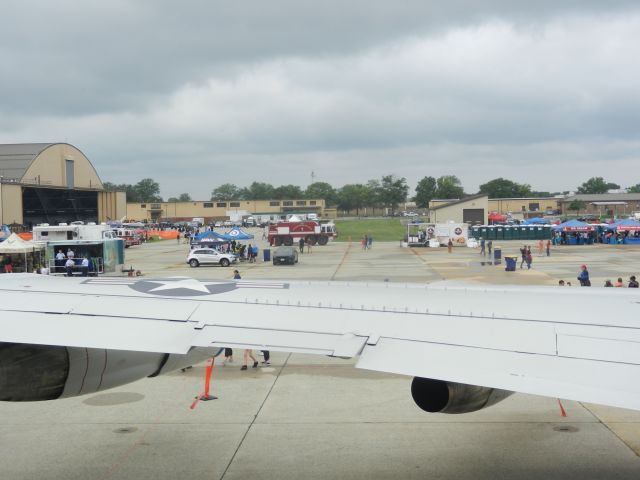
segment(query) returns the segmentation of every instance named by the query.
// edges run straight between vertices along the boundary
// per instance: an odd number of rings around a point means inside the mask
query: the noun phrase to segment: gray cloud
[[[121,182],[151,176],[161,182],[165,196],[186,191],[203,198],[218,184],[232,182],[244,185],[256,179],[279,183],[307,183],[312,169],[323,179],[339,184],[367,180],[393,171],[414,183],[424,175],[456,173],[469,191],[499,175],[534,184],[539,189],[569,189],[591,175],[605,175],[621,184],[640,182],[619,171],[638,161],[639,76],[632,59],[639,57],[640,11],[633,2],[546,1],[434,2],[276,2],[248,4],[239,2],[118,2],[10,2],[2,11],[7,25],[0,33],[0,88],[4,96],[0,106],[0,142],[67,141],[80,147],[94,162],[103,179]],[[565,173],[548,178],[550,171]]]

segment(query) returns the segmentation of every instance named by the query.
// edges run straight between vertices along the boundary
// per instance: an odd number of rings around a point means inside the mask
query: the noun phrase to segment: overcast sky
[[[305,187],[314,179],[334,184],[358,183],[390,173],[406,177],[412,189],[423,176],[458,175],[467,192],[474,193],[480,184],[500,176],[531,185],[536,190],[569,190],[595,175],[627,187],[640,181],[640,1],[559,0],[337,1],[269,0],[251,1],[3,0],[0,37],[0,143],[69,142],[82,150],[93,163],[103,181],[134,183],[147,176],[159,181],[164,198],[187,191],[196,199],[207,199],[214,187],[227,182],[245,186],[256,180],[278,185],[291,183]]]

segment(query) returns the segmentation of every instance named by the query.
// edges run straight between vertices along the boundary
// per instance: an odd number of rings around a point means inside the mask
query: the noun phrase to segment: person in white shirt
[[[67,276],[72,276],[73,274],[73,268],[75,267],[75,263],[72,257],[68,258],[65,264],[66,272],[67,272]]]
[[[66,257],[62,250],[60,249],[56,255],[55,258],[55,265],[54,272],[64,271],[63,270],[65,263],[65,259]]]
[[[81,265],[82,275],[84,276],[88,276],[89,265],[89,261],[87,257],[86,256],[82,258]]]
[[[73,259],[75,255],[73,249],[72,251],[70,247],[67,252],[67,258],[72,259]]]

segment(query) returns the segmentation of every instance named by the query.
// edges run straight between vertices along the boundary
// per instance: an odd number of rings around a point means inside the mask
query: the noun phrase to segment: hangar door
[[[28,226],[32,226],[42,223],[48,223],[54,225],[63,222],[69,223],[73,221],[96,222],[98,218],[97,203],[98,191],[86,191],[67,189],[60,189],[29,187],[23,187],[23,223]]]
[[[485,213],[484,209],[480,208],[481,209],[463,209],[463,223],[468,223],[473,225],[476,224],[483,224],[485,221]]]

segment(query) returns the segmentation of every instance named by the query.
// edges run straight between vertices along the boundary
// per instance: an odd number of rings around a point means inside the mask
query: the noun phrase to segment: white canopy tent
[[[30,254],[34,257],[36,252],[40,252],[43,250],[43,246],[37,245],[30,241],[24,240],[13,232],[7,239],[0,243],[0,255],[24,255],[24,271],[28,272],[28,255]]]

